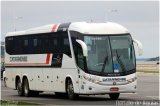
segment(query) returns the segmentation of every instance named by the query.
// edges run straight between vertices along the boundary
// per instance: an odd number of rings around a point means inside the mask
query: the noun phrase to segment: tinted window
[[[6,52],[11,55],[26,54],[42,54],[51,53],[55,54],[56,53],[63,54],[63,53],[71,57],[71,53],[70,48],[68,36],[67,32],[56,32],[54,33],[49,33],[39,34],[25,35],[10,37],[6,37],[6,41],[5,39],[6,45]]]
[[[82,35],[81,37],[78,32],[72,31],[70,32],[72,36],[71,37],[73,48],[76,61],[77,65],[78,66],[80,66],[78,67],[84,70],[85,69],[84,66],[85,68],[85,63],[84,59],[83,52],[81,45],[76,42],[76,39],[82,39]]]

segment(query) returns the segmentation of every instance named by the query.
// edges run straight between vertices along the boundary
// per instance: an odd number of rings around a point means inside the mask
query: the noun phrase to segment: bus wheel
[[[30,97],[30,93],[28,80],[27,77],[25,80],[24,78],[23,87],[24,96],[28,97],[29,95]]]
[[[69,79],[67,82],[67,92],[68,98],[72,100],[78,98],[78,95],[74,93],[74,89],[72,81]]]
[[[117,100],[119,97],[120,93],[110,93],[109,95],[112,100]]]
[[[22,84],[20,80],[21,79],[18,79],[17,86],[18,95],[21,96],[23,96]]]

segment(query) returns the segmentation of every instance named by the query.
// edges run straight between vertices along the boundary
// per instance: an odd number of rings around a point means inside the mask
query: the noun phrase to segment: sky
[[[2,1],[1,4],[1,38],[0,40],[4,41],[4,37],[7,32],[11,32],[15,30],[16,28],[16,31],[25,30],[30,28],[37,27],[49,24],[69,22],[74,22],[81,21],[92,22],[90,21],[97,22],[115,22],[120,24],[127,28],[130,32],[133,37],[134,38],[138,40],[143,44],[144,53],[141,57],[137,55],[137,58],[146,58],[155,57],[159,55],[159,5],[158,1],[79,1],[75,2],[71,1],[19,1]]]

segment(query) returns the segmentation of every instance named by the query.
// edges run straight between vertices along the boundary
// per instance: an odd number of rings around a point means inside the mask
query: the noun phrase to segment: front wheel
[[[67,92],[68,98],[72,100],[78,98],[78,94],[76,94],[74,93],[74,89],[72,81],[69,79],[67,82]]]
[[[117,100],[119,97],[120,93],[110,93],[109,95],[112,100]]]

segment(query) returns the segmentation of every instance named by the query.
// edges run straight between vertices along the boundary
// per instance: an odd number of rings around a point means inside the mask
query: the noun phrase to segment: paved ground
[[[80,96],[78,100],[73,101],[69,100],[64,97],[58,97],[51,93],[43,93],[38,97],[19,97],[16,90],[14,90],[7,88],[6,89],[3,84],[2,82],[1,89],[1,98],[4,100],[14,100],[31,102],[43,104],[48,105],[117,105],[121,106],[126,105],[137,104],[141,103],[146,104],[145,106],[148,106],[148,104],[152,104],[151,106],[158,106],[159,96],[159,75],[157,74],[145,74],[139,73],[138,76],[138,90],[136,94],[121,94],[119,99],[118,101],[110,100],[108,95],[104,95],[88,96]]]
[[[138,64],[136,65],[136,69],[139,70],[152,71],[160,71],[159,69],[160,65],[155,63],[156,64],[147,64],[147,62],[143,64]]]

